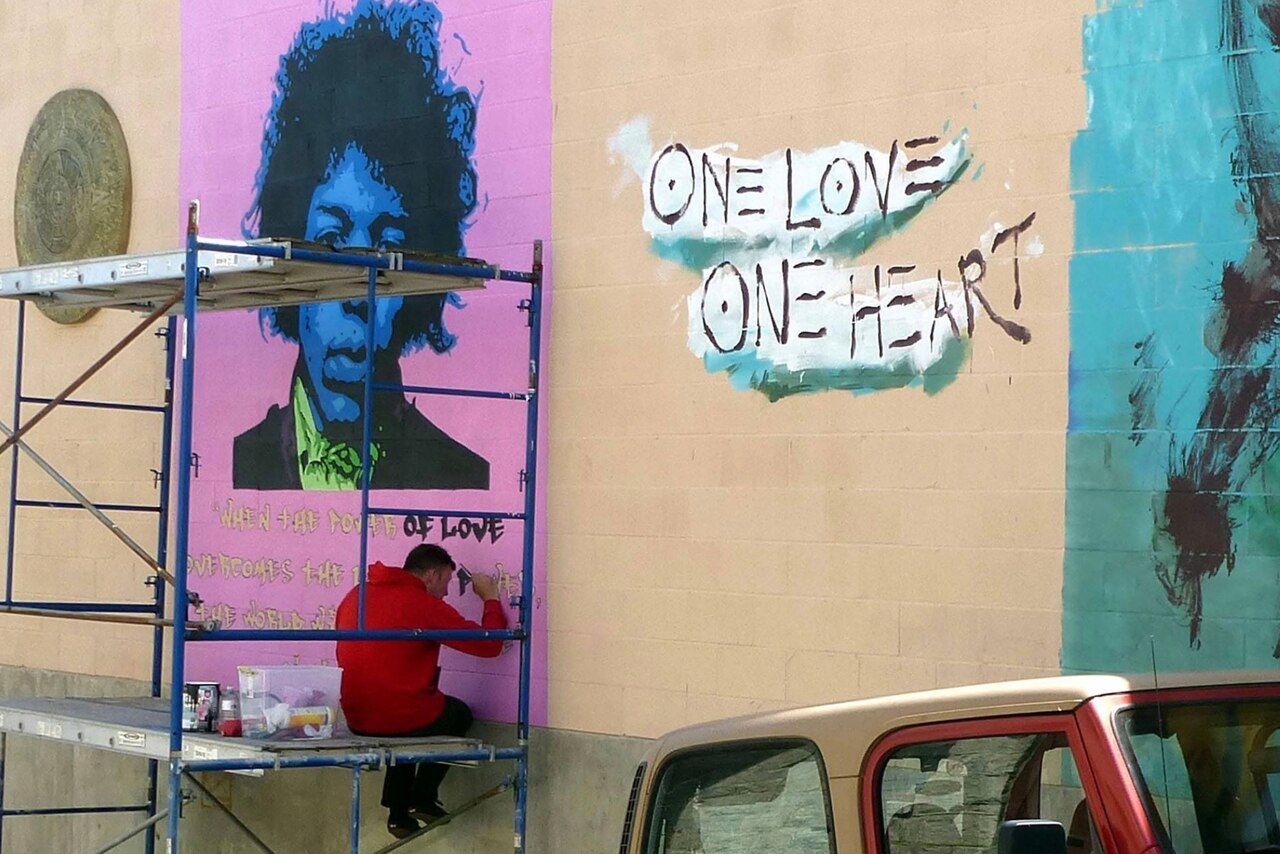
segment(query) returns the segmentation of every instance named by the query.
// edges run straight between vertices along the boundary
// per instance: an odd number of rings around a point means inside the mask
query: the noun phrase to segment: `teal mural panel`
[[[1275,371],[1280,320],[1280,6],[1276,0],[1121,0],[1104,4],[1083,23],[1083,45],[1089,116],[1071,151],[1076,243],[1071,269],[1071,345],[1062,662],[1065,671],[1148,671],[1155,661],[1161,669],[1273,667],[1280,652],[1280,460],[1280,380]]]

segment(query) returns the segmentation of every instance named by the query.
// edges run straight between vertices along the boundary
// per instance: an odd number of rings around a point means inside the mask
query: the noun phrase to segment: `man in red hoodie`
[[[478,657],[496,657],[504,649],[502,640],[364,640],[338,640],[337,657],[342,670],[341,704],[351,731],[359,735],[416,737],[437,736],[464,736],[473,720],[471,709],[460,699],[446,695],[438,689],[440,643]],[[468,620],[443,600],[457,566],[444,548],[433,544],[422,544],[409,551],[403,568],[374,563],[369,568],[365,597],[365,629],[506,629],[506,617],[497,597],[497,583],[489,575],[471,575],[472,590],[485,602],[481,624]],[[389,809],[388,830],[400,839],[420,829],[418,818],[430,822],[447,815],[438,800],[438,788],[448,768],[444,764],[404,763],[387,768],[381,804]],[[358,585],[346,595],[335,613],[337,629],[358,628]]]

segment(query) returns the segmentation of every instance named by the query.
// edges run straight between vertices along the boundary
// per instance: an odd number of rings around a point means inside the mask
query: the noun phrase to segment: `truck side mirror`
[[[1061,823],[1044,820],[1018,820],[1004,822],[1000,828],[998,843],[998,854],[1067,854],[1066,831]]]

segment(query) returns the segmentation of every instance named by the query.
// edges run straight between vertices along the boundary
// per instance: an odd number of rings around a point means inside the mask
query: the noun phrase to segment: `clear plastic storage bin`
[[[243,666],[238,667],[239,678],[240,711],[243,736],[250,738],[331,738],[340,713],[340,694],[341,668],[309,665],[285,666]]]

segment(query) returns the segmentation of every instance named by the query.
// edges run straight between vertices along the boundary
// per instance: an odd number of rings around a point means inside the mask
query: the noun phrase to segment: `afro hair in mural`
[[[424,252],[462,255],[466,219],[476,206],[476,175],[471,162],[477,104],[468,91],[453,85],[439,65],[439,10],[429,3],[387,5],[363,0],[348,14],[331,16],[303,26],[281,63],[263,142],[263,155],[256,182],[257,197],[245,220],[245,236],[298,237],[305,235],[309,205],[320,176],[327,174],[348,145],[354,142],[381,170],[382,181],[399,191],[408,217],[402,247]],[[437,352],[447,351],[454,341],[442,325],[443,295],[426,295],[409,301],[397,326],[407,351],[428,344]],[[267,309],[264,319],[276,333],[297,341],[297,308]]]
[[[301,238],[343,248],[399,248],[446,255],[462,255],[467,219],[476,206],[476,177],[472,161],[477,103],[468,91],[453,84],[439,64],[440,13],[432,3],[382,3],[360,0],[349,13],[333,13],[303,26],[279,64],[272,107],[267,118],[253,204],[242,225],[246,236]],[[373,373],[376,383],[400,384],[399,358],[428,346],[435,353],[447,352],[457,340],[444,326],[444,305],[461,304],[453,294],[382,298],[372,314],[364,300],[264,309],[259,316],[264,330],[300,345],[290,405],[272,408],[263,422],[235,439],[233,485],[245,488],[353,489],[359,486],[366,330],[374,325]],[[488,463],[438,429],[399,393],[375,395],[372,488],[488,488]]]

